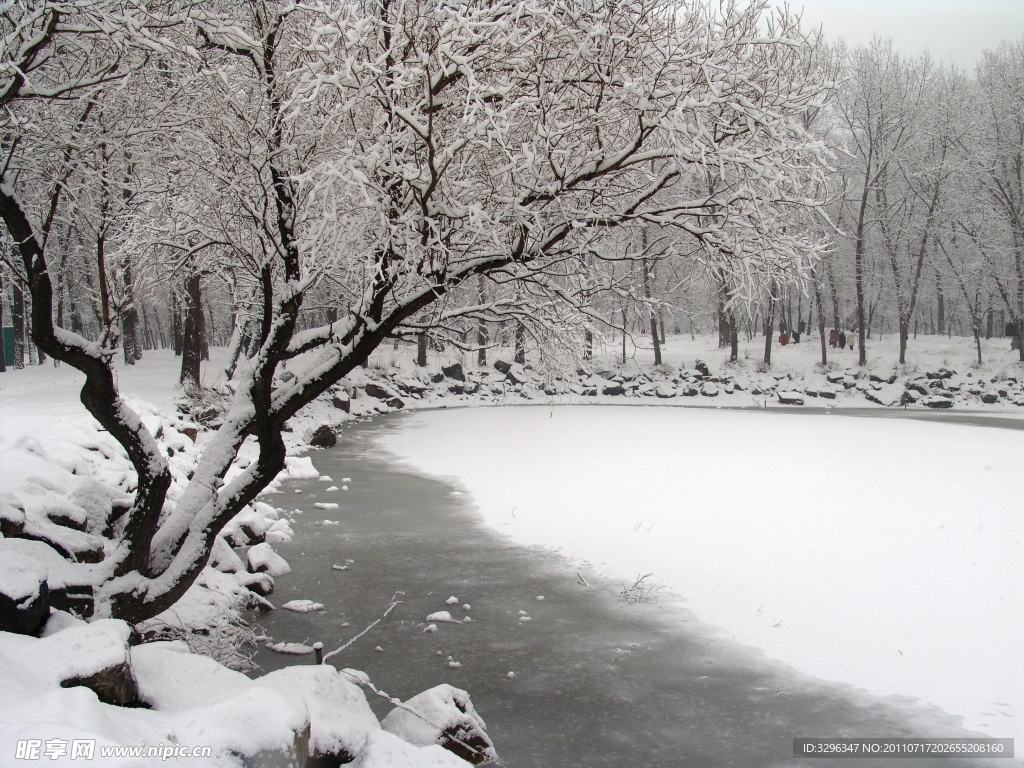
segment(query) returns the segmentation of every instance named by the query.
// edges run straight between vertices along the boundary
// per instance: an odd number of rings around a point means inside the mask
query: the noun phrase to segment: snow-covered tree
[[[734,4],[533,0],[526,2],[290,4],[261,0],[244,6],[224,2],[173,16],[111,2],[86,36],[83,23],[66,21],[60,3],[42,3],[39,17],[6,20],[2,97],[7,110],[0,212],[32,296],[32,338],[46,353],[87,373],[82,402],[125,448],[139,476],[133,504],[92,586],[96,613],[140,621],[172,606],[204,567],[218,531],[276,477],[284,465],[283,423],[393,337],[480,318],[511,294],[520,312],[551,327],[586,314],[597,266],[609,256],[608,239],[653,227],[706,270],[727,276],[736,300],[751,296],[767,279],[803,279],[821,245],[798,224],[823,187],[822,145],[804,130],[801,117],[826,89],[803,66],[808,43],[793,19],[760,3]],[[161,247],[184,255],[217,250],[245,269],[256,308],[256,342],[247,365],[236,367],[233,400],[180,498],[169,501],[167,463],[146,428],[120,397],[110,367],[112,348],[53,325],[48,239],[54,212],[82,173],[78,139],[93,126],[94,110],[115,92],[104,84],[156,65],[157,53],[190,62],[204,95],[202,126],[180,129],[179,157],[169,169],[205,164],[206,175],[181,173],[180,200],[148,215]],[[337,302],[323,324],[305,329],[304,302],[326,290]],[[224,478],[244,441],[257,443],[260,457],[225,484]],[[502,289],[481,300],[480,276]],[[284,382],[274,375],[285,362],[295,376]]]

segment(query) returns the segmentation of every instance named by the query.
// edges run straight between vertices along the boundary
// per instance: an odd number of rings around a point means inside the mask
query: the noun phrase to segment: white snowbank
[[[618,407],[550,408],[440,410],[410,415],[403,430],[381,434],[380,444],[425,472],[454,478],[471,494],[486,522],[525,544],[556,546],[622,582],[651,571],[704,621],[814,676],[855,684],[875,693],[914,696],[965,718],[965,726],[997,736],[1024,738],[1024,519],[1020,501],[1024,496],[1024,436],[1021,432],[915,421],[818,415]]]

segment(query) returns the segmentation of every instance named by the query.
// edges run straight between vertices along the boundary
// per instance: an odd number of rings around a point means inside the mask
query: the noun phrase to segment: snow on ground
[[[459,476],[489,521],[521,541],[565,547],[626,582],[647,571],[675,590],[703,620],[808,672],[881,692],[916,696],[967,717],[966,724],[996,735],[1022,735],[1024,677],[1017,648],[1022,632],[1020,484],[1012,475],[1022,456],[1017,433],[933,424],[631,407],[610,409],[532,408],[437,412],[414,417],[423,427],[388,439],[388,445],[430,472]],[[91,530],[93,511],[123,503],[134,490],[134,473],[120,450],[78,402],[81,373],[48,364],[0,374],[0,492],[22,504],[25,524],[39,526],[85,552],[105,545]],[[286,477],[320,478],[303,439],[309,428],[402,407],[429,408],[516,401],[579,402],[579,384],[562,380],[545,396],[553,372],[485,372],[457,354],[431,354],[431,368],[415,370],[407,347],[378,349],[369,369],[356,371],[332,393],[349,404],[351,415],[324,398],[290,421]],[[670,337],[662,371],[648,372],[652,352],[629,345],[626,366],[582,387],[615,388],[609,378],[617,376],[629,396],[693,387],[722,395],[668,400],[704,406],[760,404],[752,390],[762,384],[800,396],[821,385],[816,343],[774,349],[772,374],[756,372],[764,338],[741,343],[741,361],[729,373],[749,385],[730,394],[729,375],[712,382],[677,373],[700,359],[722,372],[725,355],[711,338]],[[199,626],[217,629],[246,595],[259,602],[287,566],[270,546],[294,535],[281,508],[258,502],[226,526],[211,566],[161,622],[182,632]],[[174,728],[191,737],[212,712],[223,713],[226,703],[197,702],[168,714],[100,705],[79,687],[66,689],[26,668],[14,701],[0,674],[0,741],[34,735],[40,720],[65,723],[59,734],[99,733],[102,743],[129,743]],[[986,366],[973,368],[971,340],[934,338],[912,342],[909,362],[896,385],[850,379],[829,406],[860,406],[901,395],[918,374],[944,366],[957,369],[955,406],[1023,415],[1020,367],[1002,339],[985,343]],[[176,412],[178,361],[167,351],[150,353],[135,367],[114,363],[122,392],[165,448],[174,448],[172,501],[208,435]],[[240,692],[238,728],[217,731],[225,756],[241,742],[255,750],[285,739],[315,707],[292,702],[267,720],[263,699],[276,692]],[[383,765],[393,758],[450,764],[453,757],[436,749],[420,752],[371,727],[360,765]],[[43,559],[51,586],[104,564],[73,567],[38,541],[0,538],[0,548]],[[437,374],[440,365],[461,360],[479,392],[471,396]],[[870,370],[885,379],[895,372],[895,344],[872,344]],[[36,640],[0,634],[0,661],[16,670],[21,645]],[[219,388],[224,350],[213,350],[214,361],[204,364],[203,384]],[[365,391],[372,380],[389,400],[397,386],[405,402],[390,406]],[[833,354],[835,370],[849,370],[856,361],[849,350]],[[46,521],[58,509],[87,534]],[[245,445],[229,476],[255,458],[254,446]],[[982,404],[979,388],[1006,389],[995,404]],[[173,650],[165,669],[185,669],[187,655]],[[245,557],[256,574],[247,574],[236,549],[261,541]],[[70,616],[48,638],[79,630]],[[622,403],[624,397],[599,394],[588,402]],[[161,690],[159,680],[138,680],[142,689]],[[279,643],[282,652],[308,651],[300,644]],[[263,733],[246,735],[256,721],[266,724]],[[117,721],[114,731],[88,724]]]
[[[249,601],[273,608],[263,597],[290,567],[270,546],[294,535],[281,510],[261,501],[246,508],[224,527],[212,554],[211,563],[173,608],[136,628],[147,638],[168,633],[185,641],[150,642],[128,649],[129,625],[106,619],[87,624],[68,613],[53,611],[41,638],[0,632],[0,763],[4,764],[32,739],[41,753],[22,757],[75,766],[74,740],[94,740],[96,755],[107,765],[193,765],[201,762],[171,751],[168,743],[212,749],[201,765],[237,768],[248,761],[278,763],[295,744],[316,754],[370,768],[398,765],[453,768],[467,764],[441,746],[410,744],[381,729],[361,690],[331,666],[296,665],[252,680],[209,657],[190,652],[192,645],[219,659],[245,660],[231,649],[238,611]],[[110,544],[100,531],[114,503],[127,507],[137,478],[123,451],[78,402],[83,376],[67,366],[46,365],[5,372],[0,378],[0,501],[3,513],[28,533],[92,555],[86,564],[69,562],[41,541],[0,536],[0,555],[9,566],[0,585],[12,597],[28,596],[43,575],[52,587],[89,583],[102,575]],[[150,353],[135,367],[115,364],[122,394],[140,416],[168,458],[174,480],[167,498],[176,500],[210,433],[176,411],[178,361],[168,352]],[[319,478],[302,436],[313,423],[336,426],[350,417],[322,401],[291,421],[285,439],[289,454],[279,478]],[[148,709],[102,702],[95,691],[108,691],[112,679],[129,703],[135,692]],[[224,350],[215,350],[213,363],[204,364],[203,383],[217,388],[223,380],[216,373]],[[103,749],[146,745],[140,759],[107,755]],[[299,643],[277,643],[261,638],[281,653],[305,654],[315,650]],[[281,607],[302,612],[323,610],[323,604],[294,599]],[[241,471],[257,454],[246,444],[228,475]],[[249,574],[234,550],[248,545]],[[146,750],[160,745],[155,757]],[[69,525],[53,523],[55,515]],[[107,682],[89,682],[99,675]]]
[[[485,522],[523,544],[552,546],[629,586],[643,573],[681,597],[698,618],[772,657],[820,678],[851,683],[875,693],[913,696],[964,717],[966,726],[999,737],[1024,738],[1024,480],[1024,432],[904,420],[644,407],[544,407],[427,411],[409,416],[404,429],[383,433],[379,444],[423,472],[455,478],[478,506]]]

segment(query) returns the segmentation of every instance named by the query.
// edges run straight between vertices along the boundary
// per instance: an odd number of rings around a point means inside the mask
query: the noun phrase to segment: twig
[[[340,647],[323,656],[323,661],[326,661],[332,657],[339,654],[355,643],[359,639],[367,633],[383,620],[387,619],[401,601],[394,599],[399,595],[405,595],[405,592],[396,592],[393,597],[392,601],[387,608],[382,616],[377,619],[362,631]]]

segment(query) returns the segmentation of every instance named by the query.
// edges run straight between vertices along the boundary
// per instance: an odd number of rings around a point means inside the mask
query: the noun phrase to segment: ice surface
[[[625,407],[555,408],[437,410],[407,416],[404,429],[381,434],[378,444],[422,471],[455,480],[470,492],[485,521],[519,543],[559,547],[569,556],[604,564],[604,574],[624,582],[651,571],[703,621],[723,629],[734,638],[819,678],[851,683],[874,693],[912,696],[966,718],[965,726],[998,736],[1024,736],[1024,558],[1023,476],[1024,436],[1021,432],[915,421],[763,412],[738,412]]]

